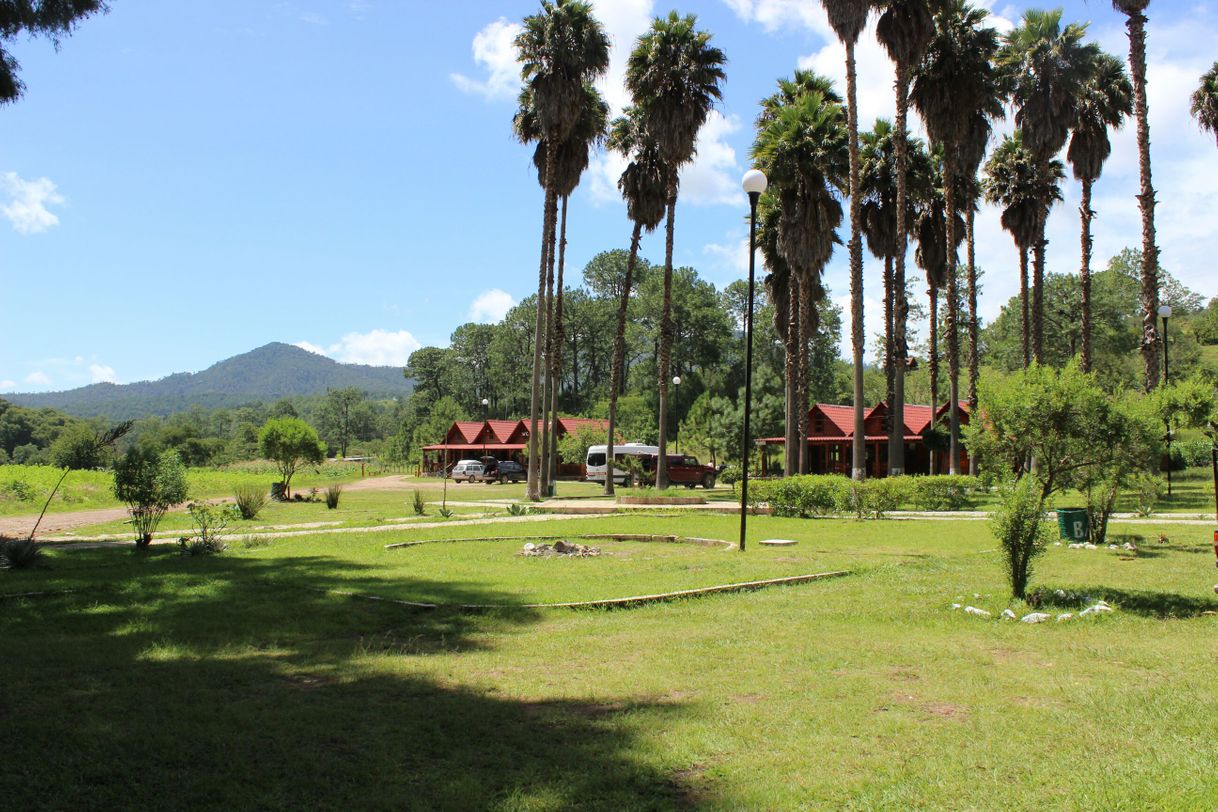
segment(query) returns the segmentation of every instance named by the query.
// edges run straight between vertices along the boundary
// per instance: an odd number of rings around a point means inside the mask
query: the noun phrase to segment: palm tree
[[[939,408],[939,327],[938,304],[939,292],[947,286],[948,262],[947,210],[942,177],[942,155],[937,149],[932,156],[935,181],[927,198],[919,209],[915,225],[918,247],[915,256],[917,263],[925,272],[928,285],[927,291],[929,303],[928,370],[932,413]],[[932,446],[930,457],[930,474],[937,474],[936,452]],[[958,234],[962,233],[962,229],[956,229],[953,233],[953,251],[958,245]]]
[[[1092,62],[1092,69],[1081,88],[1076,104],[1075,115],[1067,155],[1074,177],[1081,182],[1080,229],[1081,257],[1080,277],[1081,297],[1081,367],[1084,372],[1091,371],[1091,281],[1090,266],[1092,244],[1091,221],[1095,214],[1091,209],[1092,187],[1101,174],[1105,162],[1111,151],[1108,129],[1122,126],[1125,117],[1131,114],[1133,89],[1121,61],[1112,55],[1101,53]]]
[[[660,155],[668,167],[668,191],[664,282],[659,347],[659,451],[656,474],[656,488],[667,487],[667,406],[673,327],[671,320],[672,258],[679,169],[694,158],[697,134],[708,117],[715,101],[720,100],[726,58],[722,51],[710,44],[711,34],[696,29],[695,15],[681,16],[674,11],[666,18],[654,18],[650,29],[640,37],[628,60],[625,82],[644,125],[657,145]]]
[[[908,133],[907,118],[912,67],[919,62],[934,33],[934,20],[927,0],[880,0],[876,6],[882,10],[876,29],[877,37],[895,64],[895,82],[896,108],[895,175],[896,243],[892,281],[894,300],[885,307],[892,309],[893,379],[890,407],[891,424],[889,439],[889,474],[896,475],[904,473],[904,382],[908,352],[907,341],[908,303],[906,293],[906,259],[908,234],[912,229],[912,221],[907,219],[908,173],[907,137]]]
[[[1005,35],[998,62],[1015,108],[1015,122],[1022,132],[1023,145],[1034,161],[1044,164],[1051,160],[1064,146],[1075,117],[1083,86],[1099,53],[1098,46],[1082,42],[1087,26],[1078,24],[1061,25],[1062,10],[1042,11],[1032,9],[1025,12],[1020,25]],[[1034,248],[1032,324],[1032,355],[1038,363],[1043,363],[1044,281],[1044,220],[1038,223],[1038,236]]]
[[[992,60],[998,49],[998,36],[994,29],[983,25],[988,13],[961,0],[944,0],[935,16],[935,34],[916,72],[910,97],[923,118],[932,144],[941,148],[943,156],[943,182],[945,211],[946,279],[948,309],[946,322],[949,370],[950,473],[959,474],[959,395],[958,292],[956,249],[960,240],[957,231],[957,178],[969,169],[965,159],[975,143],[978,117],[993,118],[1001,114],[997,79]]]
[[[1060,182],[1064,177],[1064,168],[1060,161],[1054,159],[1046,163],[1037,161],[1023,144],[1022,133],[1017,130],[1013,136],[1005,137],[986,163],[983,193],[988,203],[1002,205],[1001,224],[1011,235],[1020,253],[1020,272],[1021,330],[1024,365],[1028,366],[1033,358],[1031,342],[1032,331],[1029,300],[1028,271],[1028,252],[1037,246],[1049,206],[1061,199]]]
[[[901,343],[905,341],[903,328],[898,334],[897,323],[905,292],[898,286],[895,268],[902,244],[907,244],[908,232],[899,240],[899,228],[911,229],[917,217],[919,203],[929,195],[933,177],[929,156],[918,139],[909,140],[907,134],[898,135],[886,119],[877,119],[873,129],[860,135],[861,147],[861,213],[864,233],[871,253],[884,261],[885,313],[885,367],[888,389],[889,419],[889,473],[893,474],[894,447],[904,450],[904,427],[903,414],[898,418],[894,405],[897,399],[898,364],[902,364],[907,350]],[[898,185],[897,152],[904,156],[905,176]],[[896,189],[903,186],[905,211],[898,211]],[[909,141],[898,150],[898,138]]]
[[[797,95],[792,102],[775,105],[765,104],[752,150],[753,161],[767,174],[770,186],[764,198],[771,200],[761,214],[766,231],[761,241],[764,251],[769,244],[787,269],[787,375],[796,379],[794,415],[788,409],[788,421],[797,421],[798,453],[791,448],[792,429],[788,424],[787,468],[806,469],[808,341],[816,326],[815,303],[825,294],[819,277],[831,257],[843,211],[834,189],[840,192],[847,182],[849,167],[848,138],[845,113],[837,100],[815,89]]]
[[[1199,87],[1191,97],[1191,112],[1203,129],[1210,131],[1218,142],[1218,62],[1215,62],[1211,69],[1202,75]]]
[[[614,448],[618,399],[624,375],[625,335],[629,299],[635,285],[633,277],[643,231],[652,232],[664,218],[668,193],[667,167],[660,156],[658,147],[642,125],[637,108],[631,107],[612,123],[608,141],[609,148],[629,158],[630,162],[619,179],[618,186],[626,203],[628,217],[633,223],[630,251],[618,310],[613,353],[609,409],[605,493],[611,496],[614,492],[613,469],[615,458]]]
[[[593,17],[590,4],[581,0],[542,0],[540,13],[526,17],[515,41],[524,86],[531,91],[539,128],[544,136],[547,151],[545,193],[531,394],[528,483],[528,499],[540,500],[540,461],[538,453],[538,420],[541,404],[542,351],[546,324],[546,280],[551,252],[550,245],[557,215],[557,151],[579,122],[585,101],[585,85],[605,73],[608,67],[609,42],[599,22]]]
[[[849,150],[849,181],[848,188],[851,234],[848,246],[850,263],[854,428],[852,455],[852,478],[860,481],[866,477],[866,445],[864,427],[863,359],[865,347],[864,330],[862,228],[859,197],[860,177],[855,48],[861,33],[865,29],[870,8],[870,0],[821,0],[830,24],[838,38],[845,45]]]
[[[1150,0],[1113,0],[1113,8],[1127,16],[1126,27],[1130,43],[1129,62],[1134,95],[1134,115],[1136,120],[1140,183],[1138,198],[1142,224],[1142,252],[1140,301],[1142,312],[1142,332],[1141,349],[1146,390],[1157,387],[1159,373],[1157,320],[1158,302],[1158,252],[1154,219],[1155,195],[1152,182],[1146,80],[1146,61],[1145,12]]]
[[[767,297],[773,305],[774,327],[784,345],[784,476],[791,476],[799,471],[800,403],[798,394],[800,330],[798,316],[799,286],[798,275],[792,272],[779,248],[778,227],[781,211],[778,202],[771,192],[759,199],[757,244],[768,272],[764,281]]]

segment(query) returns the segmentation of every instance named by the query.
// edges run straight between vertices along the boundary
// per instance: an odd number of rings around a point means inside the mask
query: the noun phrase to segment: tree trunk
[[[959,301],[956,237],[956,216],[955,159],[944,161],[944,186],[946,209],[947,311],[946,335],[949,372],[949,474],[959,475],[959,437],[960,433],[959,408]]]
[[[893,256],[886,256],[884,262],[883,280],[884,288],[884,317],[885,321],[884,338],[884,367],[886,383],[886,395],[887,413],[885,430],[889,440],[888,455],[889,469],[891,469],[891,442],[895,433],[892,408],[895,397],[894,331],[894,320],[895,316],[893,280]]]
[[[1094,214],[1091,209],[1092,183],[1091,179],[1083,179],[1080,211],[1081,226],[1080,233],[1081,260],[1080,275],[1081,301],[1081,342],[1080,365],[1083,372],[1088,373],[1092,369],[1091,335],[1092,330],[1091,319],[1091,279],[1090,266],[1092,246],[1091,223]]]
[[[531,386],[528,455],[527,498],[533,501],[541,501],[538,433],[541,398],[542,351],[546,325],[545,293],[549,248],[549,237],[556,214],[556,198],[552,168],[555,164],[557,140],[553,132],[547,142],[547,169],[545,181],[545,196],[538,294],[534,336],[533,368]]]
[[[809,279],[801,278],[799,289],[799,308],[797,392],[798,396],[797,433],[798,450],[797,457],[798,471],[802,474],[807,474],[809,465],[808,450],[808,381],[809,367],[808,348],[810,337],[809,329],[812,305],[811,298],[812,286]]]
[[[928,291],[930,311],[929,318],[929,330],[928,367],[931,407],[931,421],[928,427],[933,430],[936,426],[935,416],[939,405],[938,379],[939,369],[938,332],[938,291],[933,282],[929,287]],[[929,474],[937,474],[937,451],[932,448],[929,452]]]
[[[673,247],[675,223],[675,209],[677,198],[677,182],[675,173],[669,185],[667,207],[665,261],[658,364],[659,368],[659,397],[658,456],[656,468],[656,489],[661,490],[667,487],[667,412],[672,338],[673,330],[671,322],[671,298],[673,263]]]
[[[889,442],[889,473],[896,476],[905,473],[905,457],[904,386],[908,352],[906,335],[908,315],[908,303],[906,295],[906,258],[908,241],[907,202],[907,128],[909,69],[907,64],[898,64],[896,84],[896,138],[895,147],[896,173],[897,243],[893,277],[894,299],[893,347],[894,357],[893,401],[891,405],[893,429]]]
[[[1020,246],[1020,295],[1021,317],[1021,343],[1024,368],[1030,366],[1031,360],[1029,287],[1028,266],[1028,249],[1024,246]]]
[[[614,495],[614,476],[616,417],[619,394],[624,377],[625,331],[628,307],[633,281],[633,274],[637,260],[642,228],[641,223],[636,222],[632,231],[631,246],[618,311],[613,353],[608,422],[605,495]]]
[[[541,452],[539,477],[543,494],[549,496],[551,446],[553,438],[550,431],[550,414],[554,382],[550,373],[551,361],[554,351],[554,276],[555,272],[557,223],[553,223],[549,236],[546,302],[547,317],[543,363],[543,384],[540,429],[542,433],[541,440]]]
[[[551,381],[551,397],[550,412],[551,416],[550,447],[547,478],[549,483],[553,484],[557,482],[558,455],[557,444],[558,440],[559,418],[558,403],[562,380],[561,373],[563,342],[565,338],[563,325],[564,273],[568,203],[568,196],[564,196],[562,200],[558,247],[558,257],[553,326],[552,357],[549,361],[549,377]]]
[[[968,304],[969,308],[968,333],[969,347],[969,411],[970,419],[976,414],[978,401],[979,361],[979,327],[977,278],[975,260],[975,207],[970,203],[966,219]],[[969,452],[969,475],[977,476],[977,461],[975,455]]]
[[[799,403],[798,391],[799,343],[799,282],[797,273],[789,272],[787,289],[788,293],[787,326],[785,342],[785,360],[784,365],[786,401],[786,414],[784,456],[784,476],[792,476],[798,471]]]
[[[1158,253],[1154,221],[1155,195],[1152,184],[1146,79],[1145,31],[1146,16],[1138,12],[1127,16],[1127,28],[1130,45],[1130,60],[1131,77],[1134,90],[1134,113],[1136,119],[1140,182],[1139,204],[1142,222],[1141,304],[1142,310],[1142,339],[1141,348],[1144,364],[1146,390],[1153,390],[1159,383],[1159,344],[1157,326],[1158,294]]]
[[[1037,364],[1044,364],[1043,348],[1044,330],[1044,279],[1046,242],[1044,235],[1047,207],[1040,212],[1037,228],[1037,237],[1033,249],[1032,310],[1032,357]]]
[[[859,162],[855,51],[854,42],[846,42],[846,50],[849,144],[849,212],[851,231],[849,246],[851,302],[851,323],[853,375],[853,406],[852,479],[862,481],[866,476],[866,447],[864,429],[863,357],[864,353],[863,266],[861,231],[860,170]]]

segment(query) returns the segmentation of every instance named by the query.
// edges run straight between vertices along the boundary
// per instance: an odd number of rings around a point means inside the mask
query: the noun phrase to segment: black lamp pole
[[[750,424],[751,410],[751,389],[753,346],[752,336],[755,287],[756,217],[760,194],[766,189],[766,178],[759,170],[751,170],[744,175],[743,186],[748,195],[750,204],[749,277],[745,330],[746,348],[746,369],[742,440],[742,464],[739,551],[745,551],[748,509],[748,471],[751,440]]]

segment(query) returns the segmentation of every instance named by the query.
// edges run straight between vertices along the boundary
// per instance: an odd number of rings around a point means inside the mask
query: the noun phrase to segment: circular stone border
[[[618,504],[631,505],[698,505],[707,504],[707,500],[700,496],[620,496],[615,498]]]
[[[734,549],[736,544],[725,540],[660,534],[633,534],[613,533],[611,534],[577,534],[510,536],[496,536],[426,539],[385,545],[385,550],[409,548],[429,544],[467,542],[529,541],[536,540],[544,541],[577,539],[695,544],[701,546],[721,546],[725,549]]]

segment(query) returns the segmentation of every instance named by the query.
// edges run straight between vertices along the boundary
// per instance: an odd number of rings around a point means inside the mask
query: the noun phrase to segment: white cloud
[[[10,171],[3,174],[3,192],[10,201],[0,206],[0,213],[9,220],[15,231],[21,234],[30,234],[43,233],[59,223],[59,217],[49,210],[49,206],[65,204],[65,199],[57,192],[55,183],[44,177],[27,181]]]
[[[0,390],[5,391],[10,391],[14,389],[16,385],[14,381],[5,379],[7,380],[0,380]]]
[[[88,369],[90,374],[92,383],[108,382],[109,383],[118,383],[115,371],[111,366],[94,363],[89,365]]]
[[[340,362],[378,366],[405,366],[410,354],[423,345],[410,333],[404,330],[393,332],[377,329],[364,333],[347,333],[340,341],[325,348],[307,341],[296,342],[294,345],[310,352],[328,357]]]
[[[697,153],[694,162],[681,169],[680,200],[700,205],[740,205],[745,196],[740,186],[741,168],[736,159],[735,149],[728,143],[728,137],[742,128],[741,119],[735,115],[725,116],[713,109],[699,134],[696,146]]]
[[[315,12],[304,12],[300,14],[299,20],[309,25],[320,26],[328,25],[328,19],[324,16]]]
[[[516,303],[512,296],[508,293],[499,289],[490,289],[478,295],[471,305],[467,315],[467,320],[484,323],[496,323],[502,320],[508,312]]]
[[[51,378],[45,373],[41,371],[36,371],[29,374],[24,378],[24,382],[30,384],[38,386],[49,386],[52,382]]]
[[[519,24],[510,22],[502,17],[482,28],[474,37],[472,47],[474,61],[487,72],[485,80],[472,79],[460,73],[451,73],[450,78],[459,90],[466,93],[481,95],[488,99],[514,98],[520,86],[519,67],[514,41],[521,28]]]

